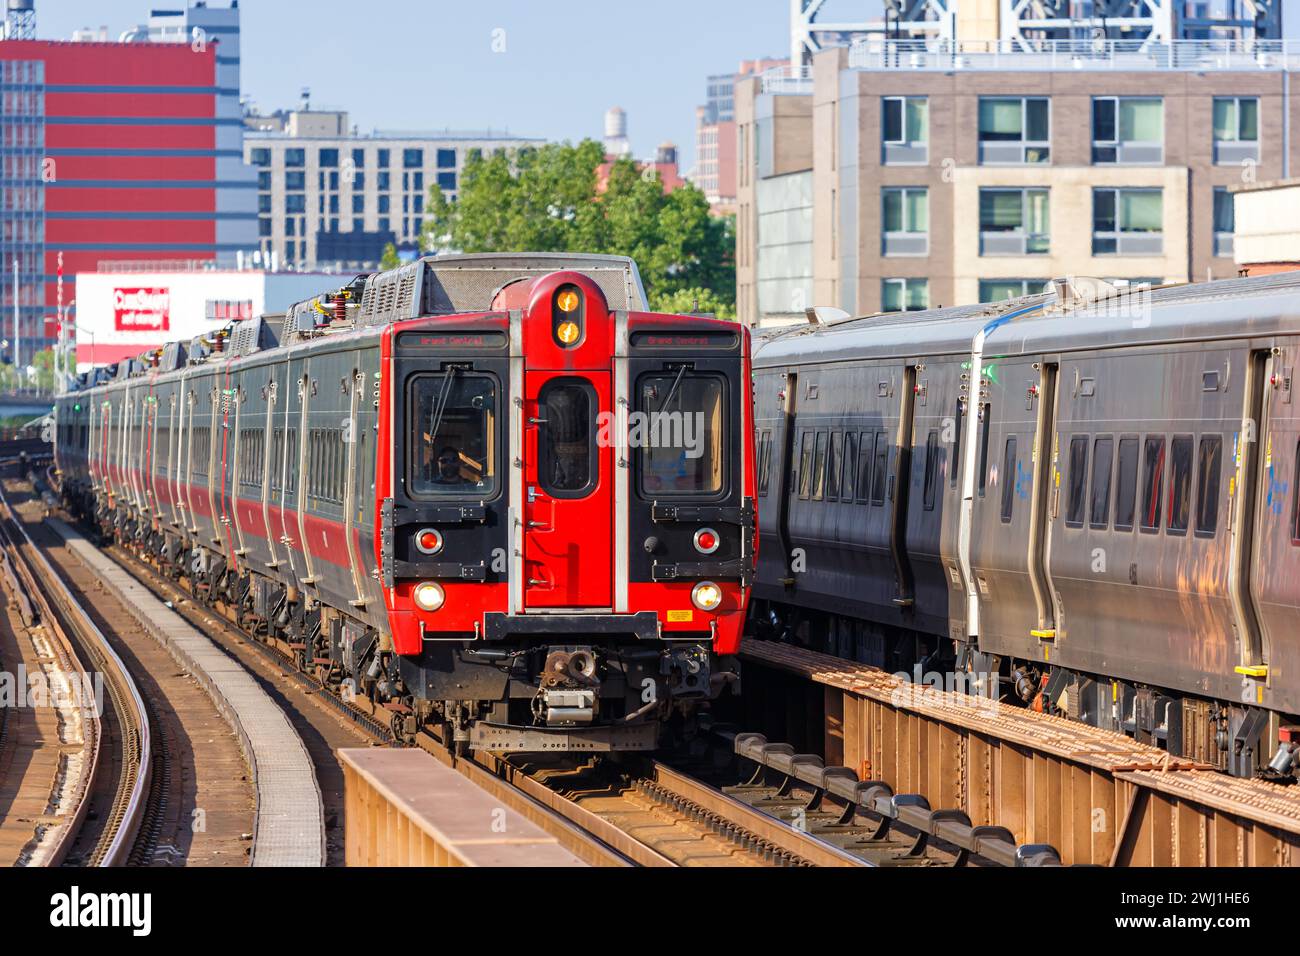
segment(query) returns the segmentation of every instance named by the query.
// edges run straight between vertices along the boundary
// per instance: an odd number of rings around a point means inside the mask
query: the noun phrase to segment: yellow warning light
[[[580,298],[576,289],[571,288],[567,288],[560,291],[556,298],[556,304],[560,311],[567,313],[575,312],[578,308],[580,302]]]
[[[580,332],[578,324],[572,321],[564,321],[558,325],[556,332],[556,336],[559,342],[565,345],[571,345],[575,343],[579,336]]]

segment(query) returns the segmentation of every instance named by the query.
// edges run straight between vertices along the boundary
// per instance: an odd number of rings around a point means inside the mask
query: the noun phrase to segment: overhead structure
[[[1281,39],[1281,0],[1208,0],[1198,3],[1184,3],[1177,0],[1023,0],[1001,0],[1000,32],[1003,43],[1023,50],[1045,40],[1130,40],[1148,44],[1179,40],[1210,39]]]
[[[30,40],[35,39],[36,31],[34,0],[6,0],[6,12],[3,37],[10,40]]]
[[[845,45],[862,36],[904,40],[927,40],[952,41],[956,34],[956,9],[958,0],[884,0],[883,18],[838,20],[822,19],[829,0],[791,0],[791,63],[793,68],[810,66],[813,55],[828,46]]]
[[[864,37],[871,42],[924,42],[928,45],[994,45],[1004,49],[1031,50],[1048,41],[1131,41],[1145,45],[1181,40],[1274,40],[1282,38],[1282,0],[1200,0],[1192,4],[1179,0],[882,0],[883,17],[875,19],[832,19],[837,0],[791,0],[791,62],[795,68],[810,66],[813,55],[829,46],[846,45]]]

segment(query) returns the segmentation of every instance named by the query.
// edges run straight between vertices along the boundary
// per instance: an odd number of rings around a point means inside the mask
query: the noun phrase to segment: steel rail
[[[103,867],[117,866],[126,860],[143,819],[152,768],[150,725],[145,704],[127,667],[95,623],[74,598],[69,589],[27,533],[0,488],[0,505],[11,528],[16,531],[21,541],[2,531],[16,569],[30,589],[28,599],[34,598],[41,620],[49,624],[59,643],[64,644],[77,671],[87,677],[59,617],[78,632],[80,646],[104,665],[104,676],[122,727],[122,767],[109,822],[91,857],[92,865]],[[77,812],[63,832],[51,861],[55,866],[65,858],[73,837],[84,822],[93,778],[81,788]],[[103,757],[101,719],[97,712],[93,722],[96,729],[92,766],[97,769]],[[47,583],[44,590],[37,585],[37,578]],[[60,608],[56,615],[51,600]],[[29,554],[21,553],[24,544]]]

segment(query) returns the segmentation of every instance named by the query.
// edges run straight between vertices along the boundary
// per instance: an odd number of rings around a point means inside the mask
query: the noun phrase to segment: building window
[[[423,166],[423,150],[416,148],[403,149],[403,164],[404,168],[409,169],[419,168]]]
[[[290,218],[285,220],[285,236],[296,236],[296,228],[297,220]]]
[[[272,220],[268,217],[259,217],[259,237],[268,237],[272,235]]]
[[[305,150],[301,148],[292,148],[284,150],[285,164],[286,167],[295,168],[301,168],[305,166]]]
[[[412,174],[412,188],[416,190],[423,191],[424,185],[424,179],[423,172],[416,172]]]
[[[352,150],[352,164],[358,169],[364,168],[365,164],[365,156],[364,149],[357,148]]]
[[[389,217],[381,217],[378,221],[378,231],[385,233],[390,232],[391,228]]]
[[[385,169],[389,167],[390,163],[390,150],[385,148],[377,150],[377,164],[379,168]]]
[[[286,171],[284,178],[284,185],[286,190],[301,190],[305,189],[305,173],[301,171]]]
[[[887,188],[882,191],[882,252],[886,255],[906,255],[923,256],[928,254],[928,190],[924,188]]]
[[[1092,156],[1094,164],[1163,164],[1163,100],[1159,98],[1117,97],[1099,97],[1092,100],[1093,147]]]
[[[457,187],[457,174],[453,171],[447,172],[439,172],[437,175],[437,182],[440,189],[446,191],[454,191]]]
[[[1045,163],[1050,162],[1050,119],[1049,100],[1045,97],[1011,98],[980,98],[978,128],[981,164],[1022,164]]]
[[[1258,119],[1259,101],[1257,97],[1216,97],[1213,102],[1213,123],[1214,163],[1224,165],[1235,165],[1245,161],[1258,161],[1260,156]]]
[[[1160,255],[1163,251],[1163,191],[1159,189],[1133,188],[1102,188],[1093,190],[1093,255]]]
[[[1003,279],[979,280],[979,299],[981,303],[993,303],[1041,293],[1048,280],[1011,278]]]
[[[272,196],[268,193],[259,194],[258,201],[258,211],[261,213],[270,213],[272,210]]]
[[[1221,257],[1232,257],[1234,253],[1235,216],[1234,197],[1226,187],[1216,187],[1213,192],[1214,250],[1214,255]]]
[[[271,179],[271,174],[270,170],[260,170],[258,173],[258,186],[259,190],[268,191],[272,188]]]
[[[365,188],[365,174],[361,172],[354,172],[352,179],[352,187],[355,192],[362,192]]]
[[[882,126],[883,162],[887,164],[924,164],[928,162],[928,100],[924,97],[885,97],[882,101]]]
[[[980,190],[980,255],[1007,255],[1048,254],[1050,245],[1049,190],[1044,188],[1011,189],[992,188]]]
[[[882,280],[882,311],[887,312],[918,311],[928,309],[928,278],[887,278]]]
[[[389,195],[385,194],[378,197],[378,212],[385,215],[391,211],[391,199]]]
[[[271,152],[269,148],[261,147],[250,149],[250,163],[255,166],[265,167],[271,165]]]
[[[360,194],[354,194],[352,198],[352,211],[356,214],[360,214],[364,213],[364,196]]]
[[[437,150],[437,166],[441,169],[455,168],[456,164],[456,149],[451,149],[441,148]]]
[[[363,218],[354,218],[352,221],[352,231],[357,233],[364,232],[364,222]]]
[[[322,167],[331,168],[337,168],[339,164],[339,150],[336,148],[325,148],[319,150],[318,159],[318,165]]]
[[[377,187],[380,191],[388,191],[391,187],[391,174],[388,172],[378,172]]]
[[[305,194],[290,194],[285,196],[285,212],[289,214],[300,213],[305,213]]]

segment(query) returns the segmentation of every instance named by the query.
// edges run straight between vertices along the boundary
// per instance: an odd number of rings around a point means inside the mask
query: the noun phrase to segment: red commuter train
[[[650,749],[673,714],[686,713],[731,686],[756,556],[755,478],[749,334],[742,326],[706,317],[649,313],[635,264],[620,256],[445,255],[369,276],[288,310],[278,336],[267,319],[247,319],[210,338],[174,344],[91,374],[56,403],[57,463],[66,502],[191,585],[201,599],[227,604],[255,632],[281,642],[342,693],[368,696],[391,710],[394,731],[407,738],[423,723],[439,722],[461,747],[514,751]]]

